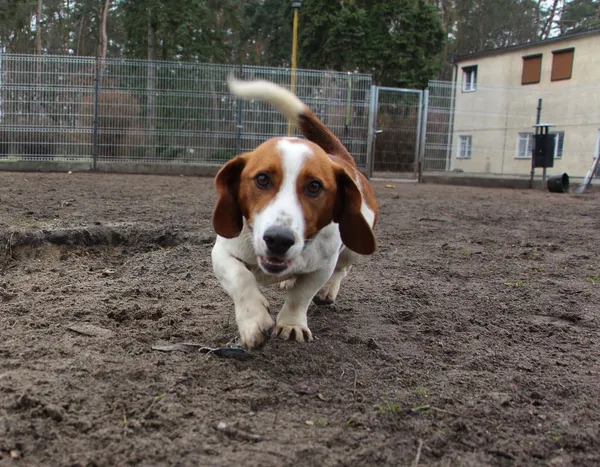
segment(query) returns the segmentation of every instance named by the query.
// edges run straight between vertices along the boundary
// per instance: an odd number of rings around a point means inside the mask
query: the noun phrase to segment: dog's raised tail
[[[271,104],[281,113],[295,124],[305,137],[318,145],[329,154],[343,158],[355,165],[354,160],[342,143],[322,121],[313,113],[311,109],[294,94],[288,90],[274,83],[262,80],[244,81],[236,79],[232,74],[228,76],[228,86],[232,93],[245,100],[262,100]]]

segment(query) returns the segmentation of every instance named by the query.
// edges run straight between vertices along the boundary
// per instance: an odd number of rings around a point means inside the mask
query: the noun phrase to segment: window
[[[561,132],[555,132],[554,134],[556,135],[555,142],[554,158],[557,159],[561,159],[563,154],[564,139],[564,135],[565,135],[564,131],[559,131]]]
[[[571,78],[574,56],[574,48],[553,51],[553,60],[551,74],[551,81],[567,80]]]
[[[457,158],[466,159],[471,157],[472,149],[472,135],[459,135],[459,145]]]
[[[524,57],[523,58],[522,81],[522,85],[532,84],[536,84],[540,82],[541,76],[542,54],[533,55]]]
[[[471,92],[476,90],[477,86],[477,66],[463,67],[463,92]]]
[[[517,144],[516,158],[531,158],[534,142],[534,133],[529,132],[518,133]]]

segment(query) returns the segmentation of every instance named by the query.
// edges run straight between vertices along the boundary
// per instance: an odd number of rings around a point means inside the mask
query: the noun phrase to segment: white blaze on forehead
[[[285,139],[281,139],[277,144],[277,149],[279,150],[282,161],[284,180],[284,184],[287,178],[293,177],[296,180],[307,158],[313,155],[313,149],[300,138],[287,138]]]
[[[290,229],[294,234],[296,241],[288,253],[291,258],[303,251],[305,224],[304,216],[297,191],[297,184],[298,178],[306,161],[315,154],[312,149],[304,140],[297,138],[284,138],[277,143],[276,149],[281,160],[282,172],[282,182],[275,197],[255,218],[254,226],[255,230],[254,235],[255,248],[259,251],[264,247],[263,236],[267,229],[277,226]]]
[[[312,149],[304,142],[300,139],[296,138],[281,139],[277,145],[282,164],[282,181],[279,192],[272,203],[273,213],[277,218],[272,220],[279,225],[290,226],[298,238],[302,238],[304,229],[304,218],[299,200],[297,194],[297,181],[301,171],[307,159],[313,155]]]

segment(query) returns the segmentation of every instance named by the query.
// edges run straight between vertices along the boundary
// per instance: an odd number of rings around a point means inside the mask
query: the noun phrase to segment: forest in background
[[[453,56],[494,48],[507,46],[600,27],[600,0],[304,0],[300,12],[298,63],[300,68],[372,73],[375,84],[387,86],[423,88],[430,79],[449,79]],[[290,0],[88,0],[81,2],[66,0],[0,0],[0,49],[6,52],[190,61],[213,63],[257,65],[285,67],[290,65],[293,14]]]

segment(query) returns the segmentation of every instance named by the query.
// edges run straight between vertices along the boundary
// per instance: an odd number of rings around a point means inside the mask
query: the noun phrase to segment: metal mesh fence
[[[378,132],[373,150],[373,168],[375,172],[412,172],[416,170],[416,162],[418,155],[418,148],[421,125],[422,103],[423,91],[404,89],[378,87],[377,92],[377,107],[375,128]]]
[[[600,85],[575,85],[564,82],[551,86],[531,86],[509,87],[478,84],[476,91],[466,92],[448,82],[430,82],[429,115],[426,125],[427,137],[424,158],[424,169],[429,170],[447,170],[479,174],[528,176],[530,171],[538,103],[541,98],[541,123],[550,124],[549,131],[556,134],[554,152],[554,167],[547,169],[550,174],[567,172],[570,176],[583,177],[600,151]]]
[[[269,104],[259,101],[239,101],[227,89],[226,77],[231,72],[244,79],[266,79],[289,88],[292,78],[290,69],[173,62],[151,62],[140,60],[109,59],[99,62],[89,57],[0,54],[0,163],[15,161],[56,161],[94,163],[143,163],[220,165],[236,154],[252,149],[269,137],[288,134],[288,121]],[[458,171],[477,174],[529,175],[538,100],[542,100],[541,122],[553,125],[549,130],[557,135],[552,173],[566,172],[576,177],[585,175],[600,150],[600,85],[574,85],[564,82],[546,86],[503,87],[478,84],[476,91],[466,92],[449,82],[431,81],[425,94],[421,91],[371,87],[372,79],[366,74],[297,70],[294,91],[345,144],[363,169],[368,165],[377,172],[409,172],[414,170],[415,155],[421,154],[424,171]],[[384,131],[373,140],[373,132],[380,129]],[[372,158],[366,157],[371,146]]]
[[[428,108],[424,130],[426,134],[423,161],[423,170],[430,171],[443,171],[448,170],[451,155],[454,87],[453,83],[441,81],[429,81]]]
[[[288,121],[268,104],[256,101],[238,101],[227,89],[226,78],[231,71],[244,79],[267,79],[289,88],[291,80],[291,69],[171,62],[150,62],[142,60],[107,59],[97,63],[94,58],[83,57],[3,54],[0,58],[0,160],[112,162],[196,164],[206,165],[221,164],[240,152],[251,149],[270,137],[288,134]],[[368,123],[371,86],[371,75],[305,70],[296,70],[295,92],[332,130],[344,143],[355,157],[359,166],[364,168],[367,158]]]
[[[61,60],[44,56],[0,55],[0,157],[36,160],[44,160],[55,156],[70,160],[77,160],[91,155],[92,132],[91,115],[85,115],[81,103],[93,97],[93,79],[94,61],[89,59],[80,59],[76,61]]]

